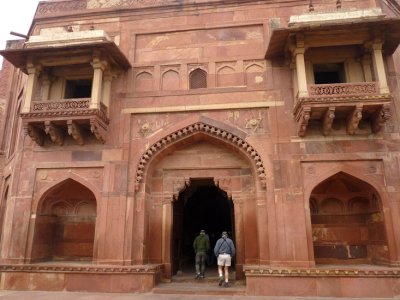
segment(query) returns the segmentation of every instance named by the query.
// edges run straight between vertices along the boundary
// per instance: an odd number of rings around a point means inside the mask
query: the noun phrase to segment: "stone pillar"
[[[301,48],[295,48],[293,55],[294,55],[296,64],[297,83],[298,89],[298,97],[306,97],[308,96],[308,92],[306,76],[305,60],[304,58],[305,48],[303,47]]]
[[[110,103],[111,89],[111,85],[113,77],[113,75],[111,74],[105,74],[103,80],[103,84],[101,100],[103,103],[107,108],[107,116],[109,116]]]
[[[47,74],[43,74],[42,77],[42,100],[45,101],[49,100],[50,91],[51,81],[50,76]]]
[[[94,70],[92,86],[91,102],[90,107],[92,109],[99,109],[101,100],[102,92],[103,71],[105,70],[106,66],[106,62],[100,60],[99,58],[95,57],[93,60],[92,65]]]
[[[22,110],[23,113],[27,113],[30,112],[31,104],[33,100],[34,95],[38,80],[38,77],[42,69],[40,65],[35,65],[32,63],[28,63],[27,65],[28,79],[25,98],[24,104]]]
[[[373,43],[372,46],[372,55],[371,53],[373,64],[375,77],[379,84],[380,93],[383,94],[388,94],[389,92],[385,70],[382,52],[382,43],[380,42],[378,43]]]
[[[362,65],[364,76],[365,81],[368,82],[372,82],[373,80],[371,69],[371,59],[369,55],[364,55],[364,56],[362,59]]]
[[[167,278],[171,278],[172,274],[171,251],[172,227],[173,223],[172,216],[173,212],[172,209],[172,205],[173,195],[169,193],[165,193],[162,205],[162,263],[164,267],[164,276]]]

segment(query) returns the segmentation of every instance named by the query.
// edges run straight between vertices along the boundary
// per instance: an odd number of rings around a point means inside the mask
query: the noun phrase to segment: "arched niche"
[[[225,66],[220,68],[217,72],[217,86],[219,87],[223,87],[238,86],[242,85],[240,74],[235,71],[236,70],[229,66]]]
[[[245,71],[246,79],[246,85],[250,87],[254,87],[267,84],[266,83],[266,79],[265,75],[264,68],[257,64],[252,64],[246,68],[246,73]]]
[[[178,72],[174,70],[169,70],[165,72],[164,72],[162,76],[162,81],[161,86],[163,91],[178,90],[180,89],[180,77]]]
[[[94,242],[97,210],[97,205],[96,198],[93,192],[82,184],[74,180],[69,178],[57,184],[44,193],[37,204],[32,245],[31,261],[91,261],[93,257]]]
[[[197,68],[190,72],[189,77],[189,87],[190,89],[207,88],[207,72],[204,70],[200,68]]]
[[[368,183],[344,172],[338,172],[321,182],[312,190],[310,198],[311,219],[314,251],[314,258],[316,263],[333,264],[365,263],[374,264],[386,263],[389,259],[388,244],[386,234],[384,217],[378,192]],[[314,208],[318,206],[318,212]]]
[[[137,92],[143,92],[152,91],[154,88],[154,79],[152,74],[148,72],[142,72],[136,75],[135,86]]]

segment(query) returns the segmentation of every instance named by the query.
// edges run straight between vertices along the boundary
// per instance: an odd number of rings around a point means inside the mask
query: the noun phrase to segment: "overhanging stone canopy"
[[[145,170],[152,157],[163,149],[165,149],[169,145],[184,139],[193,134],[200,132],[207,134],[222,140],[234,146],[239,149],[255,163],[259,179],[262,187],[266,189],[266,175],[263,162],[257,151],[248,143],[242,138],[226,130],[219,128],[216,126],[210,125],[203,122],[197,122],[187,126],[170,134],[151,145],[140,158],[136,171],[136,176],[135,189],[139,190],[141,184],[144,176]]]

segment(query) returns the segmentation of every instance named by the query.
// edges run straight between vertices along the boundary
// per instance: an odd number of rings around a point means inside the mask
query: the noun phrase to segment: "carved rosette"
[[[256,150],[245,141],[236,135],[214,126],[199,122],[188,126],[172,133],[158,141],[149,147],[141,157],[137,166],[135,188],[138,190],[143,179],[146,167],[148,163],[154,155],[169,145],[197,132],[202,132],[212,136],[214,136],[227,142],[241,149],[249,157],[254,161],[260,182],[262,187],[266,189],[266,175],[264,165],[260,156]]]

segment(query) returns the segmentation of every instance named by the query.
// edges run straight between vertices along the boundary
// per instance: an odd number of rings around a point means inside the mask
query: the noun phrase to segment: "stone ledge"
[[[66,264],[62,265],[40,264],[36,264],[14,265],[11,264],[7,265],[0,265],[0,272],[19,272],[42,273],[82,273],[105,274],[155,274],[161,271],[161,265],[147,265],[125,266],[114,266],[106,265],[108,266],[78,265],[70,265]]]
[[[291,268],[265,268],[258,266],[245,266],[244,270],[246,277],[282,277],[286,276],[293,277],[391,277],[400,278],[400,268],[379,268],[375,266],[371,266],[371,268],[364,267],[362,268],[353,267],[345,268],[342,267],[338,268]]]

